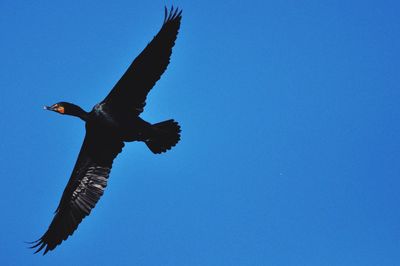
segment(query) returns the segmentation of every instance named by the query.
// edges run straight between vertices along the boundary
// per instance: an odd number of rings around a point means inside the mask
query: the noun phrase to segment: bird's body
[[[85,111],[77,105],[65,102],[61,102],[45,108],[61,114],[71,115],[81,118],[85,123],[86,134],[76,163],[56,211],[54,218],[45,234],[38,240],[34,242],[33,248],[38,248],[35,253],[45,248],[44,254],[53,249],[74,232],[84,217],[88,216],[104,192],[114,159],[122,150],[126,142],[143,141],[153,153],[163,153],[175,146],[180,139],[180,126],[172,119],[154,124],[145,121],[138,116],[143,110],[148,93],[163,73],[167,67],[178,32],[181,19],[181,11],[171,8],[169,14],[165,9],[165,18],[162,28],[136,59],[132,63],[126,72],[103,101],[95,105],[89,113]]]
[[[106,104],[103,103],[95,105],[90,113],[88,113],[88,118],[86,121],[86,127],[97,127],[102,129],[98,131],[109,131],[118,133],[118,138],[125,142],[132,141],[145,141],[144,136],[148,136],[151,132],[152,128],[152,125],[141,118],[135,115],[127,116],[122,118],[113,114]]]

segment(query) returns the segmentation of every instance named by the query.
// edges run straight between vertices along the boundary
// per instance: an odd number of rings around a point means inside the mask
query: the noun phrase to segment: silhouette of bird
[[[89,215],[104,192],[114,159],[121,152],[125,142],[140,141],[144,142],[151,151],[156,154],[165,152],[177,144],[180,139],[180,125],[172,119],[154,124],[145,121],[139,117],[145,105],[147,95],[166,69],[170,61],[172,50],[176,40],[182,17],[182,10],[172,8],[168,11],[165,7],[165,15],[163,24],[159,32],[131,64],[125,73],[102,102],[96,104],[90,112],[86,112],[76,104],[62,102],[44,108],[65,115],[77,116],[85,122],[86,134],[74,168],[57,208],[53,219],[48,229],[41,238],[33,242],[31,248],[37,248],[36,253],[44,249],[43,255],[54,249],[70,236],[77,228],[83,218]]]

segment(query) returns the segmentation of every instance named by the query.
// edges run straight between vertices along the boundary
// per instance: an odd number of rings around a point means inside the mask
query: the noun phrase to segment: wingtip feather
[[[182,16],[182,12],[183,10],[177,7],[173,8],[175,7],[172,5],[168,12],[168,9],[165,5],[164,8],[164,24],[168,22],[176,19],[180,19]]]
[[[38,243],[42,245],[33,253],[36,254],[42,250],[46,245],[46,243],[42,242],[40,242]],[[37,244],[36,248],[38,246]]]
[[[176,8],[174,13],[172,17],[175,18],[178,11],[178,8]]]
[[[37,247],[43,243],[42,240],[43,239],[37,239],[39,240],[29,243],[29,244],[33,245],[29,247],[29,248],[33,249]]]
[[[171,16],[173,12],[174,8],[173,5],[172,5],[170,10],[168,20],[172,20],[171,19],[172,16]]]

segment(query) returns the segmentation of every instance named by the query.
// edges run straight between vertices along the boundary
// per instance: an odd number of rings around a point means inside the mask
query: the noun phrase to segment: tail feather
[[[153,132],[152,136],[147,140],[145,142],[148,147],[153,153],[157,154],[165,152],[169,150],[179,142],[181,129],[178,123],[172,119],[158,123],[152,125]]]

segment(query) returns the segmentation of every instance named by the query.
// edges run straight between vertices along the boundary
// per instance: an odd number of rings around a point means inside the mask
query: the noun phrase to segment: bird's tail
[[[148,147],[153,153],[157,154],[165,152],[170,149],[178,143],[180,139],[180,134],[181,130],[178,123],[172,119],[161,122],[152,125],[153,133],[151,137],[145,141],[145,142]]]

